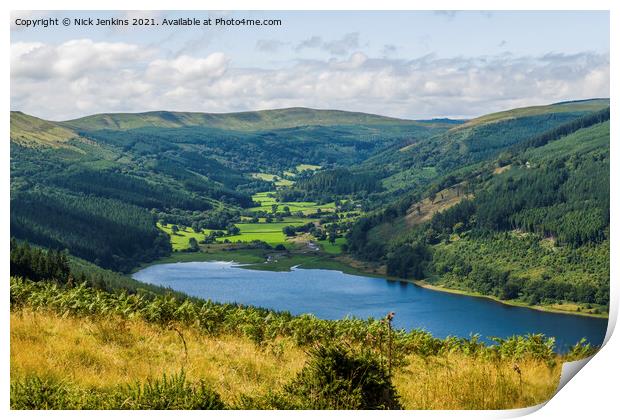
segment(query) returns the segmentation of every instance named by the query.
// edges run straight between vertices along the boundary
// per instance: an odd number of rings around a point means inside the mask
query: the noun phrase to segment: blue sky
[[[62,12],[14,13],[13,18],[66,17],[152,17],[159,20],[164,17],[234,17],[282,19],[282,27],[164,27],[148,28],[70,27],[28,29],[11,26],[12,55],[11,66],[12,108],[50,119],[66,119],[98,112],[133,112],[160,109],[213,112],[225,112],[294,106],[342,109],[377,113],[409,118],[470,117],[500,109],[588,97],[609,96],[609,13],[591,11],[471,12],[149,12]]]

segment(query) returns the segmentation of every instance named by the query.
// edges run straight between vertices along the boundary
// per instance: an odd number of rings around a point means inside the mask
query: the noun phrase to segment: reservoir
[[[410,283],[348,274],[332,270],[294,268],[287,272],[278,272],[246,269],[233,262],[189,262],[183,263],[153,265],[134,274],[133,278],[143,282],[171,288],[189,295],[224,303],[237,303],[290,312],[295,315],[308,313],[324,319],[340,319],[348,316],[365,319],[369,317],[381,318],[391,311],[395,311],[394,326],[408,330],[421,328],[440,338],[449,336],[467,337],[473,334],[480,334],[482,340],[491,344],[489,337],[506,337],[531,333],[542,333],[549,337],[556,337],[556,351],[564,351],[584,337],[594,345],[602,344],[607,326],[607,319],[553,313],[506,305],[487,299],[429,290]]]

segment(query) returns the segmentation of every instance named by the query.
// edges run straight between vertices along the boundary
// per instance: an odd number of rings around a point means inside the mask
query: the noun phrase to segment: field
[[[296,166],[296,170],[299,172],[301,172],[305,170],[312,170],[312,171],[321,169],[321,166],[317,165],[305,164],[300,164]]]
[[[267,243],[273,246],[280,244],[287,244],[287,238],[282,229],[287,226],[300,226],[314,220],[310,219],[290,217],[281,222],[266,223],[263,218],[260,223],[239,223],[235,224],[240,230],[239,234],[230,236],[218,237],[216,240],[221,243],[226,241],[233,242],[251,242],[255,240],[259,240]],[[174,251],[183,251],[189,249],[189,240],[193,237],[199,242],[203,240],[211,231],[206,229],[199,233],[194,231],[192,227],[179,227],[179,231],[176,234],[172,232],[172,225],[163,225],[158,222],[157,227],[168,234],[171,239],[171,243]]]
[[[265,217],[258,218],[258,223],[250,223],[251,218],[243,215],[241,223],[234,224],[240,229],[239,234],[219,237],[215,240],[220,243],[231,243],[242,242],[247,243],[258,240],[265,242],[272,246],[282,244],[290,248],[291,242],[283,232],[283,228],[287,226],[300,226],[312,222],[317,222],[317,218],[298,217],[294,216],[284,217],[282,221],[276,221],[267,223]],[[261,211],[269,214],[273,214],[273,205],[277,205],[276,212],[282,212],[287,207],[292,214],[301,212],[307,215],[322,212],[332,212],[336,210],[335,202],[319,205],[313,202],[277,202],[273,196],[273,192],[261,192],[253,195],[253,200],[261,205],[248,210],[256,212]],[[164,225],[157,222],[157,228],[170,235],[173,251],[184,251],[190,249],[189,242],[190,238],[194,238],[200,243],[212,232],[208,228],[200,232],[196,232],[192,227],[178,226],[179,230],[175,233],[172,232],[172,225]],[[323,251],[328,254],[336,255],[342,252],[340,246],[346,242],[344,238],[338,238],[335,245],[330,244],[327,240],[318,241]],[[255,172],[254,177],[269,180],[275,179],[276,175]],[[345,221],[350,219],[341,219]]]
[[[281,389],[302,369],[308,358],[305,348],[296,344],[292,338],[282,337],[267,341],[259,346],[247,337],[236,334],[207,335],[192,327],[178,325],[173,328],[166,328],[137,319],[130,320],[113,317],[73,317],[26,308],[11,311],[11,404],[13,408],[28,408],[35,403],[39,409],[44,403],[49,408],[101,408],[106,396],[125,390],[129,386],[184,372],[188,383],[201,381],[219,395],[226,406],[232,408],[254,408],[262,396]],[[510,360],[494,361],[457,352],[434,356],[408,355],[395,372],[393,382],[405,409],[494,409],[524,407],[541,403],[551,397],[559,380],[560,363],[550,367],[547,363],[529,358],[518,362],[520,375],[513,368],[515,363]],[[22,384],[34,377],[46,384],[46,395],[19,394],[16,384]],[[127,406],[131,398],[119,400]],[[165,394],[160,397],[163,403],[167,400]],[[154,399],[146,404],[158,404]]]
[[[253,178],[260,179],[265,181],[272,182],[277,186],[290,186],[294,184],[294,181],[293,181],[279,177],[278,175],[265,173],[252,173],[251,175]]]
[[[293,213],[301,211],[306,214],[316,213],[319,209],[322,211],[332,211],[336,208],[334,202],[319,205],[313,202],[277,202],[274,197],[272,197],[273,192],[261,192],[253,195],[253,201],[260,203],[260,206],[251,208],[250,211],[265,211],[272,212],[272,205],[277,204],[278,206],[278,211],[282,211],[284,207],[289,207],[289,210]]]
[[[328,240],[317,241],[324,253],[336,255],[343,253],[342,252],[341,246],[346,243],[346,239],[341,237],[342,238],[336,238],[335,244],[331,244]]]
[[[172,225],[164,225],[160,223],[157,223],[157,227],[161,230],[167,233],[170,237],[173,251],[177,251],[184,250],[189,248],[189,239],[193,237],[199,242],[204,239],[209,232],[203,233],[198,233],[194,231],[191,227],[184,227],[182,230],[179,226],[179,230],[175,235],[172,231]]]
[[[226,240],[233,242],[241,241],[244,242],[250,242],[254,240],[258,240],[263,241],[271,245],[286,244],[286,235],[284,234],[282,229],[286,226],[300,226],[309,221],[300,221],[300,219],[292,218],[288,221],[267,223],[239,223],[235,225],[240,228],[240,234],[218,238],[218,242],[222,242]]]

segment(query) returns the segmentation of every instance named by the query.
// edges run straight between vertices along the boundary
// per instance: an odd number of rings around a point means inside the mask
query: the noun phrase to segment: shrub
[[[354,351],[343,346],[332,344],[328,345],[320,344],[308,351],[310,359],[295,379],[283,389],[291,397],[290,401],[295,401],[296,408],[309,409],[401,409],[398,395],[387,372],[376,355],[367,350]]]
[[[35,376],[30,376],[11,384],[10,397],[10,408],[17,410],[42,409],[158,409],[201,410],[217,410],[227,408],[221,400],[219,394],[212,390],[202,381],[192,384],[187,382],[184,372],[168,376],[164,375],[162,379],[149,379],[144,383],[137,382],[131,385],[119,386],[115,388],[102,390],[73,388],[66,384],[51,378],[42,379]]]
[[[133,385],[129,385],[119,390],[115,397],[119,409],[147,409],[162,410],[166,409],[189,410],[218,410],[226,408],[219,395],[211,389],[202,381],[192,385],[186,381],[185,372],[168,376],[164,375],[161,379],[149,379],[143,384],[138,382]]]
[[[12,383],[10,389],[10,405],[11,409],[23,410],[44,409],[42,410],[57,409],[70,409],[75,408],[75,397],[65,385],[57,381],[49,379],[44,379],[34,376],[29,376],[18,382]]]

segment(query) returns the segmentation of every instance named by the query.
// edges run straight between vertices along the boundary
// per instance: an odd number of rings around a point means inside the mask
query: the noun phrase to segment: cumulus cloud
[[[268,69],[238,67],[224,52],[185,54],[169,58],[155,50],[147,51],[137,45],[122,43],[100,43],[89,40],[76,40],[57,45],[38,43],[14,43],[11,47],[11,108],[49,119],[67,119],[100,112],[134,112],[152,110],[223,112],[296,106],[353,110],[401,117],[418,118],[475,116],[503,109],[573,99],[609,96],[609,55],[587,52],[576,54],[549,54],[541,56],[516,56],[506,53],[491,56],[446,58],[428,55],[410,60],[371,57],[359,51],[325,60],[299,60]]]
[[[157,59],[149,63],[145,73],[147,80],[151,80],[168,85],[187,85],[200,84],[215,79],[219,78],[225,73],[228,66],[229,58],[224,54],[220,52],[216,52],[211,54],[204,58],[197,58],[186,55],[182,55],[173,59]]]

